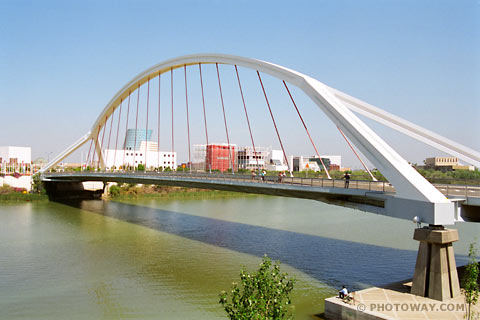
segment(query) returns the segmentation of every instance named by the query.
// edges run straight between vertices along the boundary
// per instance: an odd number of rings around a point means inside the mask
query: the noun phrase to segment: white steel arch
[[[396,187],[396,198],[401,202],[394,206],[398,209],[402,207],[400,203],[404,200],[422,203],[423,210],[412,209],[412,217],[416,215],[421,217],[422,221],[434,224],[453,224],[455,206],[413,168],[392,148],[351,111],[356,111],[401,132],[448,153],[455,155],[473,164],[480,166],[480,153],[442,137],[400,118],[387,113],[362,101],[347,95],[299,72],[271,63],[259,60],[223,54],[198,54],[180,57],[168,60],[152,67],[139,74],[118,91],[102,111],[94,123],[90,131],[75,143],[51,161],[41,172],[48,170],[65,158],[90,139],[97,139],[97,134],[107,119],[128,95],[150,79],[168,71],[188,65],[209,64],[217,63],[222,64],[235,65],[257,70],[295,85],[306,93],[329,118],[382,173]],[[100,165],[104,167],[104,161],[100,146],[96,143],[96,151],[99,155]]]

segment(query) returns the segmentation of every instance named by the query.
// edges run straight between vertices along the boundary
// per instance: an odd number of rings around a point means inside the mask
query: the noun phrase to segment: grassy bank
[[[5,185],[0,186],[0,203],[14,202],[33,201],[48,201],[48,196],[43,193],[28,193],[25,189],[21,188],[15,188],[5,184]]]
[[[109,193],[107,197],[113,200],[134,199],[146,198],[151,199],[204,199],[227,198],[251,196],[257,196],[257,195],[245,193],[225,191],[221,191],[204,189],[187,188],[166,186],[148,185],[143,185],[124,184],[120,185],[114,185],[109,188]]]
[[[15,192],[13,193],[8,193],[0,194],[0,203],[25,202],[36,201],[48,201],[48,197],[46,194],[22,193]]]

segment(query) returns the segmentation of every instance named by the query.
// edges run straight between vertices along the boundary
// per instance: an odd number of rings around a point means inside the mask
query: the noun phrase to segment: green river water
[[[343,283],[354,290],[412,277],[418,244],[412,239],[414,223],[327,205],[316,201],[270,197],[240,197],[227,199],[183,200],[132,200],[128,202],[91,201],[63,204],[53,202],[0,205],[0,319],[227,319],[218,301],[218,293],[229,288],[233,280],[238,282],[241,265],[252,271],[257,268],[264,253],[282,262],[282,269],[297,279],[293,297],[296,319],[312,319],[313,314],[323,313],[323,299],[334,294]],[[480,234],[480,224],[457,224],[461,239],[455,246],[458,265],[464,264],[469,243]]]

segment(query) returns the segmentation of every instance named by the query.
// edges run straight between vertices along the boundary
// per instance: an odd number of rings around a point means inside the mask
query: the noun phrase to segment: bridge
[[[459,294],[458,284],[451,263],[447,269],[448,280],[439,290],[429,286],[430,265],[424,258],[437,254],[452,262],[453,249],[451,244],[456,238],[442,227],[462,221],[479,221],[478,188],[464,186],[452,188],[432,185],[387,143],[357,116],[361,115],[480,168],[480,153],[340,91],[299,72],[264,61],[222,54],[200,54],[180,57],[157,64],[136,76],[117,92],[101,112],[88,132],[55,158],[42,169],[43,179],[49,183],[92,181],[161,184],[259,193],[313,199],[403,219],[412,220],[430,225],[425,231],[416,232],[416,239],[421,242],[412,292],[440,299]],[[250,164],[258,170],[266,166],[254,137],[253,117],[260,108],[256,102],[254,114],[247,112],[248,96],[245,87],[257,78],[259,94],[265,101],[266,119],[262,120],[262,132],[270,120],[282,154],[282,159],[290,176],[285,177],[281,183],[251,181],[249,176],[243,176],[235,172],[238,165],[231,131],[242,121],[247,129],[252,151]],[[334,124],[342,138],[362,164],[370,176],[370,181],[351,181],[351,188],[343,188],[343,181],[333,180],[314,141],[319,139],[318,135],[313,135],[311,123],[315,119],[301,117],[306,111],[296,101],[300,92],[321,111],[316,117],[327,117]],[[277,101],[272,98],[265,75],[279,82],[293,114],[298,117],[296,132],[304,131],[327,179],[303,179],[292,176],[293,162],[287,158],[285,139],[280,133],[281,126],[278,115],[288,111],[272,108]],[[208,127],[207,110],[212,114],[211,105],[205,90],[208,75],[212,75],[218,85],[218,101],[214,104],[222,107],[214,111],[224,125],[226,144],[221,146],[223,163],[233,173],[226,175],[193,172],[192,141],[205,133],[205,167],[200,171],[210,171],[212,132],[219,126]],[[85,165],[90,170],[71,173],[48,173],[55,166],[90,142]],[[174,171],[178,156],[175,146],[180,120],[184,125],[185,142],[188,174],[159,172],[168,164]],[[235,111],[226,96],[226,83],[235,84],[240,107]],[[199,104],[197,121],[192,124],[190,115],[193,111],[192,92],[195,87],[198,92]],[[379,182],[366,165],[361,154],[377,168],[389,182]],[[179,116],[178,78],[183,83],[179,90],[184,93],[180,108],[186,111]],[[162,77],[170,80],[169,94],[161,89]],[[171,140],[169,152],[160,151],[166,137]],[[152,117],[151,95],[157,99],[156,114]],[[243,79],[250,72],[249,81],[242,84],[239,68]],[[219,75],[233,74],[229,82]],[[118,140],[124,141],[123,147],[118,148]],[[152,139],[153,132],[157,133],[156,143]],[[192,87],[192,78],[195,78],[196,86]],[[203,126],[196,134],[193,129]],[[123,135],[120,129],[124,122]],[[166,127],[165,118],[170,123]],[[445,236],[452,241],[444,241]]]
[[[220,190],[307,199],[320,201],[335,205],[342,206],[383,215],[391,215],[394,211],[391,207],[395,200],[395,188],[389,183],[384,181],[362,180],[351,180],[347,189],[343,179],[334,179],[291,177],[266,176],[263,180],[259,177],[242,174],[231,174],[186,172],[91,172],[85,171],[80,173],[66,172],[44,173],[44,180],[51,182],[71,182],[100,181],[106,184],[110,182],[140,184],[148,184]],[[472,222],[480,222],[480,215],[476,214],[477,207],[480,207],[480,186],[440,184],[433,185],[450,200],[460,202],[464,210],[460,211],[461,216],[455,219]]]

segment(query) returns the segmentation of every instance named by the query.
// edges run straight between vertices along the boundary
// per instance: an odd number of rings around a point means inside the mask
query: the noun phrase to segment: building
[[[219,170],[223,172],[233,168],[235,170],[237,163],[236,158],[236,145],[223,143],[224,144],[208,144],[206,147],[206,155],[205,160],[206,170]]]
[[[152,130],[140,129],[128,129],[126,135],[124,143],[124,149],[127,150],[142,150],[142,142],[143,144],[143,148],[145,148],[145,143],[149,144],[150,143],[151,143],[152,134]]]
[[[205,144],[199,145],[198,144],[193,146],[192,168],[192,170],[199,171],[205,171],[206,169],[206,146]]]
[[[107,169],[117,169],[129,167],[138,167],[139,164],[143,165],[150,170],[158,168],[164,169],[169,168],[174,171],[177,167],[176,156],[176,152],[158,151],[158,143],[151,141],[152,135],[152,130],[140,129],[128,129],[126,135],[124,143],[124,149],[107,149],[103,150]]]
[[[4,146],[0,146],[0,162],[1,172],[4,173],[11,172],[26,173],[30,171],[31,163],[31,147]]]
[[[433,157],[429,158],[425,158],[425,166],[430,168],[439,167],[454,166],[458,165],[458,158],[456,157]]]
[[[339,155],[321,155],[321,158],[324,159],[328,159],[330,163],[330,168],[329,166],[328,170],[340,170],[342,169],[342,165],[341,156]]]
[[[120,150],[111,149],[103,150],[107,169],[109,170],[116,169],[121,169],[129,167],[138,167],[139,164],[143,165],[150,170],[158,168],[164,169],[169,168],[174,171],[177,167],[176,152],[159,151],[141,150],[136,151],[119,149]]]
[[[240,169],[253,170],[264,169],[266,165],[268,158],[271,152],[271,148],[261,147],[256,147],[254,151],[253,147],[248,146],[244,147],[238,149],[237,156],[238,168]]]
[[[271,150],[267,157],[266,169],[270,171],[288,171],[289,169],[287,163],[285,163],[285,158],[282,150]]]
[[[467,170],[473,171],[475,169],[474,166],[463,165],[459,164],[458,157],[432,157],[424,159],[425,166],[418,166],[426,169],[430,169],[442,171]]]
[[[319,171],[324,170],[322,163],[322,160],[327,170],[341,170],[341,156],[321,156],[321,162],[319,156],[301,156],[293,157],[292,155],[291,159],[293,166],[293,171],[302,171],[306,170]]]

